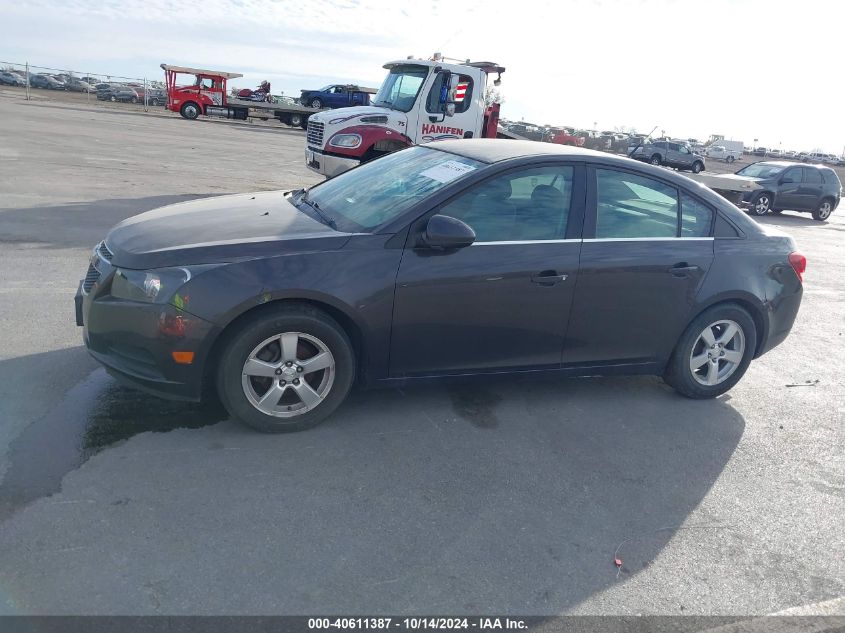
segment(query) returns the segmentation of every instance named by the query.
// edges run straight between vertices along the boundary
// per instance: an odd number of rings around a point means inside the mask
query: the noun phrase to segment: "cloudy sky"
[[[384,75],[383,62],[412,55],[426,58],[438,50],[446,56],[498,62],[508,68],[503,77],[504,118],[604,129],[622,126],[649,132],[654,126],[672,136],[704,138],[715,132],[747,143],[799,150],[819,149],[840,154],[845,146],[845,123],[842,25],[845,21],[845,4],[836,0],[540,0],[468,2],[457,0],[199,0],[191,3],[168,0],[0,0],[3,27],[0,42],[0,60],[115,75],[161,78],[160,62],[242,72],[246,77],[235,84],[250,87],[267,77],[275,92],[298,96],[300,88],[314,88],[337,81],[377,86]]]

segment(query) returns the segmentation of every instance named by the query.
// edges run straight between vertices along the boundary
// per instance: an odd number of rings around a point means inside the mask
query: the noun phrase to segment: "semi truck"
[[[166,109],[180,113],[184,118],[192,120],[204,115],[240,120],[244,120],[253,115],[259,115],[263,118],[270,116],[290,126],[306,128],[309,117],[321,110],[294,104],[281,104],[241,100],[228,95],[227,80],[242,77],[240,73],[202,69],[161,64],[161,68],[165,71],[167,94]],[[182,79],[180,84],[180,76],[188,79]]]
[[[346,108],[336,111],[322,111],[311,115],[308,121],[305,160],[308,168],[327,177],[332,177],[358,165],[383,155],[413,145],[442,139],[498,137],[499,103],[487,104],[485,99],[490,78],[495,75],[492,84],[498,86],[505,68],[495,63],[448,60],[437,53],[429,59],[408,58],[389,62],[383,66],[389,72],[370,105]]]

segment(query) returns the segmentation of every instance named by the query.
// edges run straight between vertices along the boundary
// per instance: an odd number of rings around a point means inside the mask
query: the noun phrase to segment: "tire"
[[[650,159],[650,164],[657,166],[658,166],[662,165],[662,161],[660,155],[658,154],[654,154]]]
[[[770,193],[767,192],[763,192],[756,195],[752,202],[750,212],[757,216],[764,216],[770,212],[772,203],[772,197]]]
[[[304,304],[292,304],[259,313],[245,321],[229,340],[221,356],[217,371],[217,390],[221,401],[233,418],[254,429],[268,433],[299,431],[316,426],[332,413],[345,399],[353,382],[355,373],[355,355],[348,337],[338,323],[323,311]],[[333,363],[329,366],[309,372],[305,363],[319,356],[322,364]],[[258,372],[270,372],[269,375],[246,374],[245,370],[250,359]],[[288,342],[288,349],[283,352],[282,334]],[[260,400],[268,395],[271,401],[262,405]],[[285,357],[293,358],[286,362]]]
[[[757,341],[755,322],[746,310],[733,303],[717,305],[705,311],[691,322],[681,337],[665,370],[664,381],[685,397],[696,399],[704,399],[716,397],[728,391],[742,378],[754,355]],[[714,340],[715,347],[709,347],[703,334],[709,330]],[[736,333],[731,336],[731,327],[736,328]],[[692,369],[698,363],[698,369]]]
[[[693,163],[692,168],[692,172],[696,174],[701,172],[704,168],[703,164],[699,161],[697,161]]]
[[[189,120],[196,120],[200,113],[199,107],[196,103],[192,102],[187,102],[181,106],[180,112],[181,116]]]
[[[290,115],[288,124],[292,127],[301,127],[303,123],[303,115],[294,113]]]
[[[736,158],[731,155],[729,155],[726,160],[729,164],[734,162],[735,159]]]
[[[117,102],[117,98],[113,95],[109,98],[111,102]]]
[[[323,108],[323,104],[322,100],[318,98],[315,98],[310,101],[310,107],[317,109],[321,109]]]
[[[136,104],[138,101],[137,97],[133,97],[135,96],[131,97],[130,101],[132,104]]]
[[[833,211],[833,201],[829,198],[823,198],[816,209],[812,213],[813,219],[817,221],[825,221],[829,218]]]

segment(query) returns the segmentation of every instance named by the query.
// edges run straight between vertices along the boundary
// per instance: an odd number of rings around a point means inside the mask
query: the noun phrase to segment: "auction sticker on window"
[[[476,169],[474,166],[469,165],[453,160],[449,160],[421,172],[421,175],[442,183],[447,183],[467,173]]]

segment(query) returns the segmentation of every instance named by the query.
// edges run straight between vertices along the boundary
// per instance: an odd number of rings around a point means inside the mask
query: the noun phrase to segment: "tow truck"
[[[410,58],[385,63],[388,74],[371,105],[345,108],[341,110],[315,113],[308,119],[305,161],[310,169],[327,177],[332,177],[360,164],[405,147],[435,140],[462,138],[493,138],[498,137],[499,103],[487,105],[485,101],[489,76],[496,74],[492,84],[498,86],[505,68],[493,62],[469,62],[445,58],[436,52],[429,60]]]
[[[227,80],[242,77],[240,73],[202,69],[161,64],[161,68],[165,71],[167,91],[167,109],[179,113],[186,119],[193,120],[202,115],[220,117],[229,119],[244,120],[251,116],[266,118],[270,116],[290,126],[306,129],[308,118],[321,109],[307,107],[297,104],[280,104],[242,100],[229,96],[227,92]],[[185,83],[179,84],[179,75],[191,77]]]

